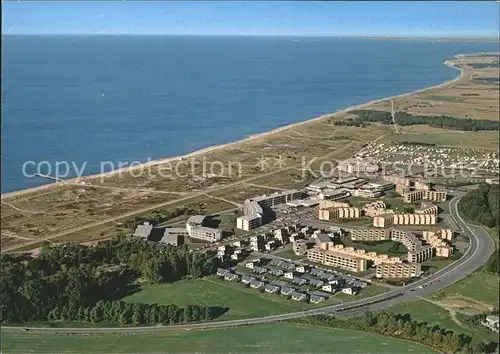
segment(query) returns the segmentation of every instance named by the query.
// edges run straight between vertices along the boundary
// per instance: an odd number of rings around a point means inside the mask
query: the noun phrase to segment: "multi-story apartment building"
[[[435,230],[429,230],[423,231],[423,237],[424,239],[429,241],[430,239],[435,238],[451,241],[453,239],[454,233],[451,229],[439,229]]]
[[[424,231],[422,236],[424,240],[425,240],[433,247],[435,251],[435,255],[441,257],[449,257],[453,254],[454,248],[448,242],[452,240],[453,236],[453,231],[450,229],[442,229],[438,230],[430,230]]]
[[[386,181],[393,183],[397,186],[397,185],[405,187],[411,187],[412,185],[412,181],[411,179],[407,177],[403,177],[394,175],[384,175],[383,178]]]
[[[407,257],[408,262],[415,263],[420,263],[424,262],[429,259],[432,258],[433,252],[433,248],[429,245],[421,245],[417,250],[413,251],[409,251]]]
[[[383,278],[404,279],[409,278],[418,277],[422,274],[421,267],[420,263],[394,263],[392,264],[384,263],[376,266],[376,278]]]
[[[411,187],[406,186],[402,185],[396,184],[395,191],[397,193],[400,195],[402,195],[411,191]]]
[[[197,215],[189,217],[186,223],[186,228],[187,232],[190,237],[207,241],[212,242],[219,241],[222,237],[222,231],[218,229],[203,226],[206,217],[202,215]]]
[[[278,192],[268,195],[264,195],[246,200],[251,201],[258,203],[262,208],[268,208],[289,202],[293,200],[304,198],[305,194],[303,191],[291,190],[286,191]]]
[[[292,246],[293,252],[297,255],[302,256],[306,255],[309,248],[309,244],[304,240],[298,240],[294,242]]]
[[[346,208],[350,207],[350,204],[346,202],[342,202],[331,200],[320,200],[319,204],[319,208],[322,209],[335,208],[339,208],[343,207]]]
[[[248,231],[257,227],[261,226],[266,216],[266,209],[277,205],[286,203],[294,200],[303,198],[306,192],[294,190],[287,190],[289,191],[278,192],[268,195],[263,195],[258,197],[245,200],[243,207],[244,216],[238,217],[237,220],[237,228]]]
[[[378,165],[374,163],[362,159],[356,158],[358,159],[352,159],[346,160],[341,162],[338,166],[339,171],[347,172],[352,174],[365,173],[374,173],[380,170]]]
[[[395,213],[391,214],[384,214],[373,218],[373,227],[389,227],[393,225],[432,225],[436,224],[437,220],[437,216],[433,214],[421,214],[399,213]]]
[[[422,202],[420,208],[416,210],[415,211],[416,214],[432,214],[437,215],[438,213],[438,206],[431,204]]]
[[[361,217],[361,209],[353,207],[343,207],[341,208],[337,208],[319,209],[318,218],[321,220],[328,220],[342,218],[357,218]]]
[[[421,245],[421,242],[416,235],[411,232],[395,229],[391,229],[390,232],[390,237],[393,241],[401,243],[408,249],[406,250],[413,252],[413,251],[417,251]]]
[[[242,230],[249,231],[262,225],[262,218],[261,214],[256,213],[254,214],[249,214],[241,216],[236,219],[237,228]]]
[[[368,198],[376,198],[383,195],[383,191],[375,189],[366,188],[363,186],[364,187],[356,190],[355,189],[354,195],[359,197]]]
[[[190,233],[189,234],[190,237],[199,239],[211,242],[215,242],[220,240],[222,237],[222,231],[218,229],[207,227],[202,226],[198,226],[192,228]]]
[[[367,228],[358,228],[350,230],[350,236],[351,240],[356,241],[374,241],[389,240],[391,233],[389,229]]]
[[[413,190],[415,191],[410,191],[402,194],[403,199],[405,203],[410,203],[421,200],[427,200],[437,202],[442,202],[446,201],[446,197],[447,195],[446,191],[441,191],[421,190]]]
[[[375,227],[379,227],[383,228],[392,226],[394,223],[394,214],[392,213],[387,213],[389,214],[384,214],[376,216],[373,219],[373,226]]]
[[[365,259],[341,253],[337,252],[333,250],[326,250],[315,247],[307,250],[307,259],[312,262],[318,263],[355,272],[361,272],[367,270],[367,262]]]
[[[437,216],[433,214],[418,214],[394,213],[393,225],[435,225],[437,221]]]
[[[380,215],[387,212],[387,205],[382,201],[374,201],[376,202],[369,203],[363,206],[362,210],[363,210],[366,215],[372,217]]]

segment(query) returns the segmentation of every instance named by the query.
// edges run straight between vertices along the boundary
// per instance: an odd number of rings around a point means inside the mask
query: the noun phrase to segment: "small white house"
[[[238,253],[233,253],[233,255],[232,253],[230,257],[233,261],[234,260],[238,261],[240,258],[240,254]]]
[[[301,273],[305,273],[306,271],[306,270],[305,266],[299,265],[301,266],[296,266],[295,269],[295,271]]]
[[[355,295],[357,292],[355,288],[353,287],[344,287],[346,288],[342,288],[342,293],[344,293],[350,295]]]
[[[237,240],[239,241],[236,241],[232,242],[232,246],[237,247],[242,247],[242,245],[241,241]]]
[[[331,284],[325,284],[327,285],[323,285],[321,289],[324,291],[328,292],[333,293],[336,291],[336,287]]]
[[[292,272],[286,272],[285,274],[284,272],[284,277],[288,279],[293,279],[294,277],[294,273]]]
[[[250,269],[254,269],[255,265],[254,262],[247,262],[245,265],[245,267]]]

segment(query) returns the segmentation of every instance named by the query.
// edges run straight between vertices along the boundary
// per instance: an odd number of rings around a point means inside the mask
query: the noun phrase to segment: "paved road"
[[[450,200],[450,213],[464,232],[470,239],[470,246],[461,258],[428,277],[417,281],[411,284],[371,297],[344,304],[338,304],[322,308],[279,315],[248,319],[192,324],[149,327],[83,328],[44,328],[28,327],[32,332],[59,333],[71,333],[136,332],[148,332],[178,330],[188,330],[218,328],[246,325],[278,321],[319,314],[351,315],[369,310],[377,310],[389,307],[401,302],[408,301],[436,292],[449,286],[470,274],[486,263],[495,248],[494,242],[486,231],[480,227],[468,225],[458,212],[458,203],[461,196],[459,195]],[[1,330],[10,332],[15,331],[23,331],[25,327],[5,327]],[[417,288],[421,285],[426,285],[421,289]]]

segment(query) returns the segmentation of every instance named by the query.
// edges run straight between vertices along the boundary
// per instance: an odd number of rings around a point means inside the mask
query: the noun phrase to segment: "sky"
[[[486,37],[499,36],[499,2],[467,2],[463,1],[427,2],[402,1],[398,2],[317,2],[313,1],[301,2],[262,2],[252,1],[242,2],[180,1],[152,2],[141,0],[127,1],[11,1],[2,3],[2,33],[7,34],[159,34],[182,35],[261,35],[332,36],[425,36],[448,37]]]

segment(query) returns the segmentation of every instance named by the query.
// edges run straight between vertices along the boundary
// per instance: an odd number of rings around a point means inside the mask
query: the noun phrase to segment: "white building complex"
[[[191,216],[186,223],[187,232],[190,237],[210,242],[214,242],[219,241],[222,237],[222,231],[218,229],[209,227],[203,226],[203,221],[204,223],[206,217],[201,215],[197,215],[195,216]]]
[[[289,190],[287,191],[277,192],[269,195],[265,195],[245,200],[243,208],[244,215],[237,218],[236,223],[237,228],[247,231],[254,229],[262,225],[266,217],[266,209],[282,204],[291,202],[295,200],[304,198],[306,192],[294,190]]]

